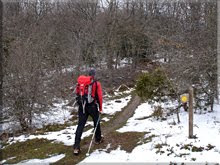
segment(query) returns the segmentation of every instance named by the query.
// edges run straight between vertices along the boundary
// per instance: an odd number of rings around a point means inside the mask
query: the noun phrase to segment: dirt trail
[[[131,100],[125,108],[124,107],[121,113],[120,113],[116,116],[106,125],[101,128],[103,130],[103,134],[105,135],[112,131],[116,130],[125,124],[128,119],[134,114],[134,112],[137,107],[141,102],[141,100],[139,96],[135,95],[136,96],[133,96]]]

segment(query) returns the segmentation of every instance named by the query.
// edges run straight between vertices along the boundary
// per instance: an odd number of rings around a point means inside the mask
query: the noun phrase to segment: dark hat
[[[89,76],[95,76],[96,72],[97,71],[93,68],[92,67],[89,71]]]

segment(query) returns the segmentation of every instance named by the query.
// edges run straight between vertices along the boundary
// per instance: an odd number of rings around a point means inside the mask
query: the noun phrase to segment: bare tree
[[[148,64],[157,66],[153,60],[164,59],[163,67],[167,69],[168,76],[170,77],[174,84],[178,94],[182,93],[189,84],[194,84],[199,97],[203,92],[207,96],[205,101],[212,105],[216,94],[216,83],[217,85],[216,72],[217,68],[216,63],[216,32],[217,25],[216,20],[217,10],[216,3],[212,2],[203,2],[191,3],[187,1],[172,2],[157,0],[153,1],[143,0],[139,1],[131,0],[111,0],[106,2],[99,0],[55,1],[51,1],[37,0],[33,1],[25,0],[20,0],[13,3],[5,3],[3,20],[4,74],[3,95],[5,99],[5,105],[11,110],[9,116],[15,109],[15,119],[20,121],[25,129],[31,125],[31,119],[34,113],[40,114],[43,113],[42,109],[48,109],[52,98],[67,97],[67,92],[78,75],[84,72],[86,67],[95,66],[99,67],[104,71],[103,75],[106,83],[113,85],[116,81],[120,82],[124,78],[125,82],[131,73],[135,74],[138,70],[140,66],[147,67]],[[130,60],[130,64],[127,76],[125,74],[117,79],[116,75],[119,73],[118,67],[122,58],[126,58]],[[73,69],[73,71],[68,71],[67,67]],[[103,67],[103,62],[108,65]],[[144,63],[145,60],[150,63]],[[102,68],[107,68],[106,71]]]
[[[46,51],[45,47],[50,39],[50,33],[48,33],[48,30],[44,30],[45,23],[42,19],[40,23],[38,19],[30,19],[29,15],[34,14],[34,11],[30,7],[28,12],[24,11],[19,11],[19,14],[15,15],[13,19],[6,23],[4,26],[8,23],[9,25],[14,23],[18,20],[22,20],[22,24],[18,22],[18,26],[22,26],[23,30],[27,28],[28,30],[21,33],[17,36],[15,35],[16,29],[12,29],[15,31],[10,31],[10,26],[5,28],[5,40],[8,40],[11,36],[14,40],[10,40],[7,56],[5,56],[6,61],[5,66],[5,71],[4,98],[5,102],[5,106],[8,107],[7,115],[12,119],[19,122],[22,130],[26,130],[32,127],[32,120],[35,114],[39,115],[47,111],[51,98],[54,94],[50,91],[49,84],[49,78],[48,73],[45,72],[46,67],[44,61],[44,52]],[[9,16],[6,12],[5,19]]]
[[[3,28],[2,30],[2,25],[3,9],[3,4],[1,0],[0,1],[0,111],[2,110],[3,106],[3,88],[2,90],[3,84],[3,53],[2,40],[2,36],[3,38],[2,34],[3,34],[2,32]]]
[[[218,23],[217,32],[217,39],[218,37],[217,46],[217,63],[218,67],[217,71],[218,73],[218,81],[217,79],[218,83],[218,103],[220,100],[220,39],[219,41],[220,35],[220,24],[219,20],[220,16],[220,3],[218,0],[217,2],[217,10],[218,14],[217,19],[218,20],[217,25]]]

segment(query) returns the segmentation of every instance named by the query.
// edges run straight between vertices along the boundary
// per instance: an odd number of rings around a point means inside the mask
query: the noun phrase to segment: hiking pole
[[[93,135],[89,146],[88,153],[87,151],[86,156],[87,156],[91,155],[89,154],[91,147],[94,137],[97,127],[101,117],[101,114],[100,114],[96,124],[96,127],[95,127]]]

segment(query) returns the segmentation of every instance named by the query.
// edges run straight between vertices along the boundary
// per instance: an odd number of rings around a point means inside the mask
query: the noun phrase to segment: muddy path
[[[109,135],[107,134],[118,129],[124,125],[124,123],[125,125],[127,121],[134,113],[134,112],[138,106],[139,104],[140,106],[141,101],[140,97],[136,95],[134,95],[131,100],[126,107],[124,107],[122,111],[119,114],[115,115],[115,117],[111,120],[108,122],[108,124],[101,127],[102,131],[104,135]]]

